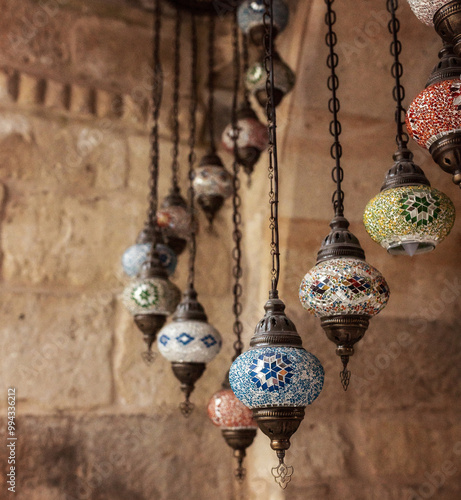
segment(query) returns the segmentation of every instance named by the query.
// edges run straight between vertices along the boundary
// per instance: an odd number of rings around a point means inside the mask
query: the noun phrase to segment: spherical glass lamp
[[[274,102],[275,106],[279,105],[285,95],[291,91],[295,83],[295,75],[286,63],[282,61],[278,53],[275,53],[273,61],[274,69]],[[249,68],[245,76],[245,84],[247,88],[255,97],[261,106],[265,109],[267,100],[266,85],[267,74],[265,69],[264,62],[258,61]]]
[[[142,265],[147,259],[152,247],[152,243],[137,243],[129,247],[122,256],[122,266],[125,273],[130,277],[135,277],[140,273]],[[167,271],[168,275],[171,276],[175,271],[177,264],[177,257],[175,252],[168,246],[158,243],[156,248],[160,262]]]
[[[394,156],[395,164],[389,171],[380,193],[368,203],[364,213],[364,225],[371,238],[382,246],[391,254],[407,254],[411,256],[433,250],[449,233],[454,223],[455,215],[454,205],[446,195],[431,186],[424,173],[412,160],[414,155],[406,148],[398,151]]]
[[[168,278],[166,271],[160,262],[157,254],[155,251],[142,265],[139,277],[130,282],[123,292],[122,299],[125,306],[133,316],[136,324],[143,334],[148,350],[143,356],[146,362],[150,362],[154,359],[151,350],[152,345],[156,338],[158,332],[164,324],[168,315],[173,313],[180,300],[181,296],[180,290]]]
[[[237,12],[238,20],[238,25],[243,33],[249,35],[253,43],[259,46],[263,44],[264,34],[264,18],[265,7],[264,0],[244,0],[240,5]],[[274,38],[286,28],[289,18],[289,9],[286,3],[282,0],[273,0],[273,34]]]
[[[226,442],[234,451],[234,456],[237,458],[238,466],[235,472],[236,476],[239,480],[244,480],[246,470],[243,467],[243,461],[246,454],[246,450],[252,443],[257,432],[258,426],[254,420],[251,410],[238,399],[230,387],[227,375],[222,389],[214,394],[210,400],[207,409],[209,417],[214,424],[221,429],[224,438]]]
[[[185,250],[191,231],[191,217],[185,200],[181,195],[178,189],[173,188],[168,195],[163,201],[160,209],[157,213],[157,226],[161,229],[165,243],[179,256]]]
[[[232,195],[232,175],[225,169],[220,157],[213,153],[209,153],[202,158],[198,166],[194,169],[193,178],[193,184],[196,200],[204,212],[211,226],[217,212],[219,211],[225,200]]]
[[[277,482],[285,488],[291,478],[292,468],[284,464],[285,451],[290,447],[290,438],[298,428],[304,417],[306,407],[316,399],[322,390],[324,379],[324,370],[319,360],[303,348],[301,339],[294,324],[285,314],[285,304],[273,294],[265,306],[266,315],[257,325],[250,343],[250,349],[236,358],[230,369],[229,377],[231,388],[240,401],[252,410],[254,418],[262,432],[271,439],[271,448],[277,452],[279,466],[271,470]]]
[[[267,126],[261,123],[253,109],[245,105],[237,111],[237,127],[238,131],[237,146],[237,157],[239,164],[243,166],[246,173],[250,176],[261,154],[268,147],[268,131]],[[225,150],[230,153],[234,152],[234,135],[232,124],[229,124],[223,132],[222,137],[222,144]]]
[[[434,16],[437,11],[442,7],[447,4],[451,2],[451,0],[407,0],[412,10],[418,19],[425,24],[432,26],[434,25]]]
[[[369,318],[379,313],[387,304],[389,297],[389,288],[381,273],[365,261],[365,254],[358,240],[348,229],[349,223],[345,217],[337,215],[330,224],[331,231],[324,241],[318,254],[316,265],[304,276],[299,289],[299,296],[302,306],[312,314],[321,318],[321,325],[329,339],[337,345],[336,354],[341,357],[344,369],[341,373],[341,380],[344,390],[348,387],[350,375],[346,368],[350,357],[354,354],[354,345],[363,338],[369,324]]]
[[[202,375],[208,363],[214,359],[221,349],[222,343],[220,334],[213,326],[209,324],[203,307],[197,300],[197,293],[193,287],[189,287],[183,295],[183,299],[177,308],[172,322],[163,328],[159,333],[157,343],[160,354],[171,362],[174,374],[181,383],[181,389],[184,393],[186,398],[180,406],[182,413],[187,417],[192,411],[194,406],[189,400],[190,395],[194,389],[195,383]]]

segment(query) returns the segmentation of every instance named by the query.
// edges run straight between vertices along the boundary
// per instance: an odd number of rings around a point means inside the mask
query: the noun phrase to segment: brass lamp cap
[[[406,148],[400,148],[393,156],[395,163],[386,175],[385,180],[381,188],[381,191],[394,188],[411,185],[423,185],[430,186],[430,183],[421,168],[413,162],[413,155],[411,151]]]
[[[187,290],[184,292],[182,301],[180,303],[177,307],[175,313],[173,317],[173,321],[184,321],[195,320],[200,321],[207,322],[207,316],[203,307],[197,300],[197,293],[193,286],[189,286]]]

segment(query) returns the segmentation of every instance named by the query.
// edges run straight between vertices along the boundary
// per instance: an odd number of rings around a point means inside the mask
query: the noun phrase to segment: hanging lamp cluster
[[[206,369],[206,364],[213,360],[220,350],[222,345],[221,335],[209,322],[203,307],[197,299],[197,293],[195,289],[196,231],[196,225],[194,221],[195,206],[194,173],[196,133],[197,85],[197,29],[195,15],[191,14],[191,94],[189,146],[189,216],[191,220],[191,226],[189,252],[189,271],[188,282],[182,300],[178,305],[172,321],[159,332],[157,344],[160,354],[171,362],[173,373],[180,382],[185,399],[180,405],[180,409],[183,415],[187,417],[194,410],[194,405],[190,401],[190,396],[194,389],[196,383]]]
[[[250,343],[250,349],[236,358],[230,369],[229,378],[231,387],[238,399],[252,410],[254,419],[263,433],[270,437],[272,449],[277,453],[279,464],[271,470],[277,483],[284,489],[290,481],[294,469],[284,463],[285,451],[290,447],[290,438],[295,433],[304,417],[305,407],[313,402],[319,395],[323,387],[324,371],[319,360],[303,348],[301,339],[294,324],[285,314],[285,304],[279,299],[278,284],[280,273],[280,260],[278,214],[278,182],[279,177],[276,130],[276,108],[274,98],[273,0],[265,0],[264,24],[265,28],[264,34],[267,99],[267,114],[269,134],[269,153],[271,252],[272,263],[269,299],[265,306],[266,315],[257,325]]]
[[[329,50],[327,66],[332,70],[327,83],[332,95],[328,107],[334,118],[330,124],[330,132],[334,139],[330,154],[335,162],[332,172],[332,177],[337,187],[332,198],[335,215],[330,224],[331,231],[324,240],[317,256],[317,264],[304,276],[299,289],[299,296],[302,306],[312,314],[321,318],[321,325],[329,339],[337,345],[336,353],[341,359],[344,367],[339,376],[343,387],[346,391],[350,382],[351,373],[347,368],[350,356],[354,355],[354,345],[363,338],[369,324],[369,318],[379,313],[386,306],[389,296],[389,289],[385,280],[379,271],[365,261],[365,254],[358,240],[348,229],[349,223],[344,216],[344,193],[341,188],[344,175],[341,165],[342,147],[340,143],[341,126],[338,116],[340,104],[337,94],[339,82],[336,72],[338,56],[334,49],[338,39],[333,29],[336,19],[336,14],[332,7],[334,0],[325,0],[327,7],[325,21],[328,29],[326,39]]]
[[[403,131],[405,112],[402,103],[405,97],[405,91],[401,81],[403,68],[400,62],[401,44],[398,38],[400,24],[396,14],[398,0],[387,0],[387,8],[391,16],[388,27],[392,37],[390,51],[394,58],[391,73],[395,81],[393,96],[396,103],[395,119],[397,128],[396,140],[397,150],[394,155],[394,164],[387,174],[380,193],[368,203],[364,215],[364,223],[367,231],[373,240],[379,243],[391,254],[400,254],[405,253],[411,256],[433,250],[449,233],[454,223],[454,205],[446,195],[431,186],[422,169],[413,162],[413,155],[408,148],[408,135]]]

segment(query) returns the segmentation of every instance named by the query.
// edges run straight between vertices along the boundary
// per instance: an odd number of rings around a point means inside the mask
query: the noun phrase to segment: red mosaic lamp
[[[456,57],[451,46],[446,44],[439,53],[440,60],[431,74],[426,87],[413,101],[408,108],[406,116],[406,124],[409,134],[422,147],[429,150],[434,160],[443,170],[452,175],[453,182],[461,187],[461,59]]]

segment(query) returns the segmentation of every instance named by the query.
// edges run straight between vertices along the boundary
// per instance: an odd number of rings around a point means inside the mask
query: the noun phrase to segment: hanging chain
[[[391,19],[388,24],[388,28],[393,37],[390,47],[390,53],[394,58],[394,62],[391,69],[391,74],[395,81],[395,85],[393,89],[393,97],[396,104],[395,120],[397,127],[396,143],[399,149],[406,148],[409,140],[408,134],[404,132],[405,112],[402,103],[405,97],[405,90],[400,80],[403,74],[403,68],[399,58],[402,49],[402,45],[398,38],[398,33],[400,29],[400,23],[396,16],[396,12],[398,8],[398,0],[387,0],[387,10],[391,15]]]
[[[159,136],[158,125],[160,109],[162,99],[163,83],[163,73],[160,60],[160,45],[161,15],[160,0],[155,0],[154,11],[153,59],[152,105],[152,115],[153,123],[150,136],[151,148],[151,161],[149,170],[150,176],[150,189],[148,219],[147,225],[153,230],[152,252],[154,251],[157,243],[157,237],[155,229],[157,224],[158,192],[159,160]]]
[[[208,55],[208,121],[209,129],[210,151],[213,155],[216,151],[216,146],[214,136],[214,67],[215,63],[214,58],[215,29],[215,18],[212,14],[209,19]]]
[[[271,255],[272,259],[271,278],[271,297],[275,299],[278,295],[277,290],[280,270],[279,232],[278,223],[278,166],[276,132],[276,108],[274,104],[274,97],[273,93],[274,85],[273,54],[274,50],[273,45],[273,0],[264,0],[265,10],[263,18],[265,33],[264,38],[266,79],[266,92],[267,96],[266,111],[268,123],[269,141],[268,149],[269,159],[268,175],[270,182],[269,202],[270,204],[270,222],[269,227],[271,230]]]
[[[336,22],[336,14],[332,7],[334,0],[325,0],[327,7],[327,12],[325,16],[325,22],[328,28],[326,36],[326,44],[330,50],[327,59],[327,66],[332,71],[328,78],[327,85],[332,94],[328,106],[329,110],[333,115],[333,119],[330,123],[329,129],[334,141],[330,149],[330,154],[335,163],[332,172],[332,178],[336,185],[336,190],[332,197],[332,201],[336,216],[342,216],[344,212],[344,194],[341,184],[343,180],[344,173],[340,161],[342,154],[342,147],[339,138],[342,130],[338,115],[340,108],[340,104],[337,93],[339,82],[336,72],[339,60],[338,56],[334,48],[337,43],[337,38],[336,34],[333,30],[333,26]]]
[[[243,33],[242,36],[242,51],[243,65],[243,69],[244,81],[246,78],[247,74],[249,70],[249,38],[247,34]],[[247,108],[251,107],[250,100],[250,92],[244,82],[243,86],[244,96],[244,103]]]
[[[180,54],[181,50],[180,40],[181,34],[181,10],[178,6],[176,9],[175,33],[174,58],[174,75],[173,98],[173,108],[172,112],[173,118],[173,130],[172,169],[172,192],[179,193],[178,175],[179,165],[178,161],[179,151],[179,101],[180,79],[180,68],[181,58]]]
[[[233,226],[234,224],[233,235],[234,247],[232,253],[234,262],[233,271],[234,282],[233,291],[233,312],[234,316],[233,331],[236,337],[236,340],[233,345],[235,353],[234,360],[243,352],[243,344],[241,338],[243,327],[240,317],[242,312],[241,295],[242,297],[242,286],[240,282],[242,277],[241,256],[241,242],[242,238],[241,225],[241,199],[239,193],[240,186],[238,157],[239,159],[238,147],[239,130],[237,120],[237,112],[238,98],[240,83],[240,60],[238,30],[237,15],[237,9],[235,9],[234,16],[232,38],[233,36],[234,74],[234,81],[232,111],[232,126],[233,148],[234,157],[233,162]]]
[[[191,17],[191,79],[190,83],[191,89],[190,116],[190,123],[189,146],[190,150],[188,159],[189,167],[189,190],[188,188],[190,218],[191,228],[189,246],[189,269],[188,284],[190,288],[194,288],[195,274],[196,240],[196,227],[194,193],[193,181],[194,165],[196,158],[195,150],[196,134],[197,87],[197,72],[198,48],[196,18],[192,12]]]

